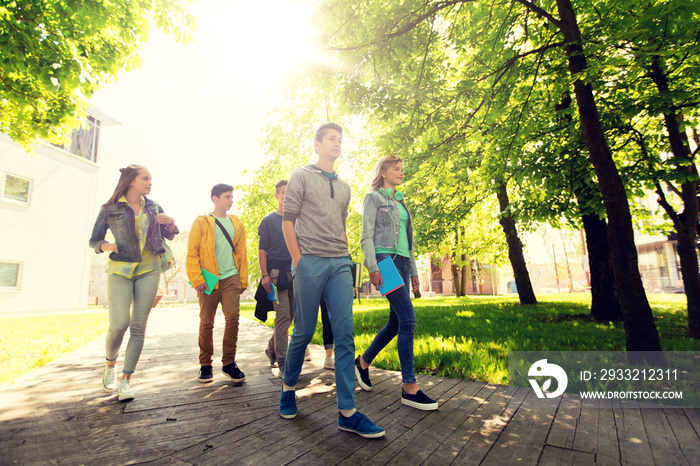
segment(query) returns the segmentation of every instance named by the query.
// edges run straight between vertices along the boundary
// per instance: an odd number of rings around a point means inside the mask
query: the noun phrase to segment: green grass
[[[508,351],[625,351],[625,338],[622,323],[599,323],[590,319],[590,293],[538,296],[539,304],[532,306],[520,305],[517,297],[491,297],[487,296],[432,298],[413,300],[417,318],[417,324],[414,341],[414,365],[417,373],[496,383],[507,383]],[[687,338],[687,319],[685,295],[649,295],[664,351],[700,351],[700,342]],[[388,317],[388,302],[383,299],[364,299],[361,305],[354,305],[354,322],[356,354],[367,348],[376,334],[385,324]],[[383,369],[400,370],[395,338],[373,361],[373,365]],[[254,305],[244,305],[241,310],[246,317],[253,318]],[[317,344],[323,344],[319,318],[319,325],[312,341]],[[273,326],[274,313],[270,313],[267,325]]]
[[[106,312],[89,313],[62,315],[48,315],[0,319],[0,384],[11,382],[19,376],[33,369],[38,368],[79,347],[93,340],[108,330],[108,316]]]

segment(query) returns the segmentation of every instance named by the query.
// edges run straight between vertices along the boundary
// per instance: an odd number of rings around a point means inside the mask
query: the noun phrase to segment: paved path
[[[510,398],[502,386],[419,375],[421,388],[441,403],[439,411],[425,413],[400,404],[400,373],[371,369],[374,391],[356,393],[358,407],[388,431],[383,439],[369,441],[337,429],[333,372],[322,369],[323,349],[312,345],[313,361],[305,363],[297,393],[299,416],[290,422],[279,417],[277,410],[281,383],[262,352],[272,330],[242,318],[237,361],[248,377],[242,386],[233,386],[216,368],[214,384],[197,383],[197,310],[192,308],[164,308],[152,312],[146,343],[132,386],[138,397],[129,403],[119,403],[114,396],[101,391],[103,339],[99,339],[50,364],[0,388],[0,464],[218,464],[297,465],[364,464],[495,464],[539,465],[562,464],[700,464],[700,416],[697,409],[643,409],[610,404],[602,409],[586,407],[575,397],[554,401],[546,407],[532,405],[532,390],[521,389]],[[215,329],[216,357],[220,356],[223,319],[219,312]]]

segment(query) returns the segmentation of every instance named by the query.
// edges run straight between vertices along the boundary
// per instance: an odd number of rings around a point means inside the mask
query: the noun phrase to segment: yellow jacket
[[[216,260],[215,246],[214,217],[210,215],[201,215],[196,218],[193,224],[189,235],[188,244],[187,261],[186,265],[188,279],[194,288],[205,282],[200,269],[203,268],[218,276],[218,266]],[[233,255],[235,264],[239,272],[242,290],[246,288],[248,283],[248,274],[246,240],[244,227],[240,219],[234,215],[229,215],[235,229],[235,234],[232,239],[235,251]]]

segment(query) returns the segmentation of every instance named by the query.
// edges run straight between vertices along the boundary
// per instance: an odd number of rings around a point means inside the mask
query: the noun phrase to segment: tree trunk
[[[667,202],[661,187],[657,183],[657,192],[660,197],[660,202],[673,221],[678,237],[678,251],[687,303],[689,334],[692,338],[700,338],[700,271],[698,265],[698,257],[696,251],[696,240],[698,220],[698,190],[697,171],[686,134],[682,132],[679,123],[681,118],[675,111],[664,112],[664,120],[673,156],[673,163],[679,172],[686,172],[687,176],[681,186],[681,193],[684,209],[680,215],[676,215],[674,210]],[[667,77],[659,56],[652,60],[650,75],[662,97],[666,97],[669,91]]]
[[[566,52],[571,76],[575,78],[574,89],[584,138],[591,162],[596,172],[608,219],[608,237],[614,275],[622,308],[626,338],[626,347],[628,351],[662,351],[659,336],[645,292],[638,267],[638,259],[634,238],[634,231],[625,188],[609,148],[599,117],[591,84],[578,77],[586,73],[587,65],[575,13],[570,0],[556,0],[560,17],[559,26],[567,43]]]
[[[456,296],[464,296],[463,290],[460,286],[461,282],[459,276],[459,268],[455,261],[457,256],[454,252],[451,257],[451,269],[453,277],[453,281],[455,293]]]
[[[498,184],[497,196],[499,201],[501,216],[499,220],[507,239],[509,257],[513,271],[519,297],[521,304],[538,304],[533,290],[524,256],[522,243],[518,236],[515,222],[512,217],[507,211],[510,204],[507,193],[507,188],[505,183]]]
[[[594,215],[582,215],[582,220],[585,232],[591,281],[591,315],[599,322],[619,321],[622,319],[620,306],[614,284],[613,272],[610,259],[607,236],[607,226],[605,220]]]
[[[462,265],[461,270],[461,284],[460,284],[462,292],[462,296],[466,296],[468,294],[467,291],[467,285],[469,277],[468,269],[467,265],[466,265]],[[463,263],[464,264],[465,263],[467,258],[466,254],[462,254],[461,256]]]

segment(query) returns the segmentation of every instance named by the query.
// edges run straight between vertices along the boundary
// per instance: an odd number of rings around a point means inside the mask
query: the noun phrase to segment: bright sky
[[[121,126],[110,126],[102,128],[99,150],[100,172],[97,205],[104,203],[112,193],[119,176],[119,168],[134,163],[146,166],[153,176],[152,198],[161,204],[166,212],[174,217],[181,230],[188,230],[196,215],[209,212],[212,205],[209,195],[212,186],[218,183],[239,184],[248,182],[242,171],[256,169],[266,159],[260,144],[267,112],[275,103],[275,94],[284,75],[297,62],[318,59],[307,24],[310,11],[294,2],[282,0],[255,2],[236,0],[200,0],[192,6],[198,20],[193,43],[183,45],[153,28],[142,54],[143,66],[137,70],[123,73],[116,82],[104,87],[93,96],[92,103],[119,122]]]

